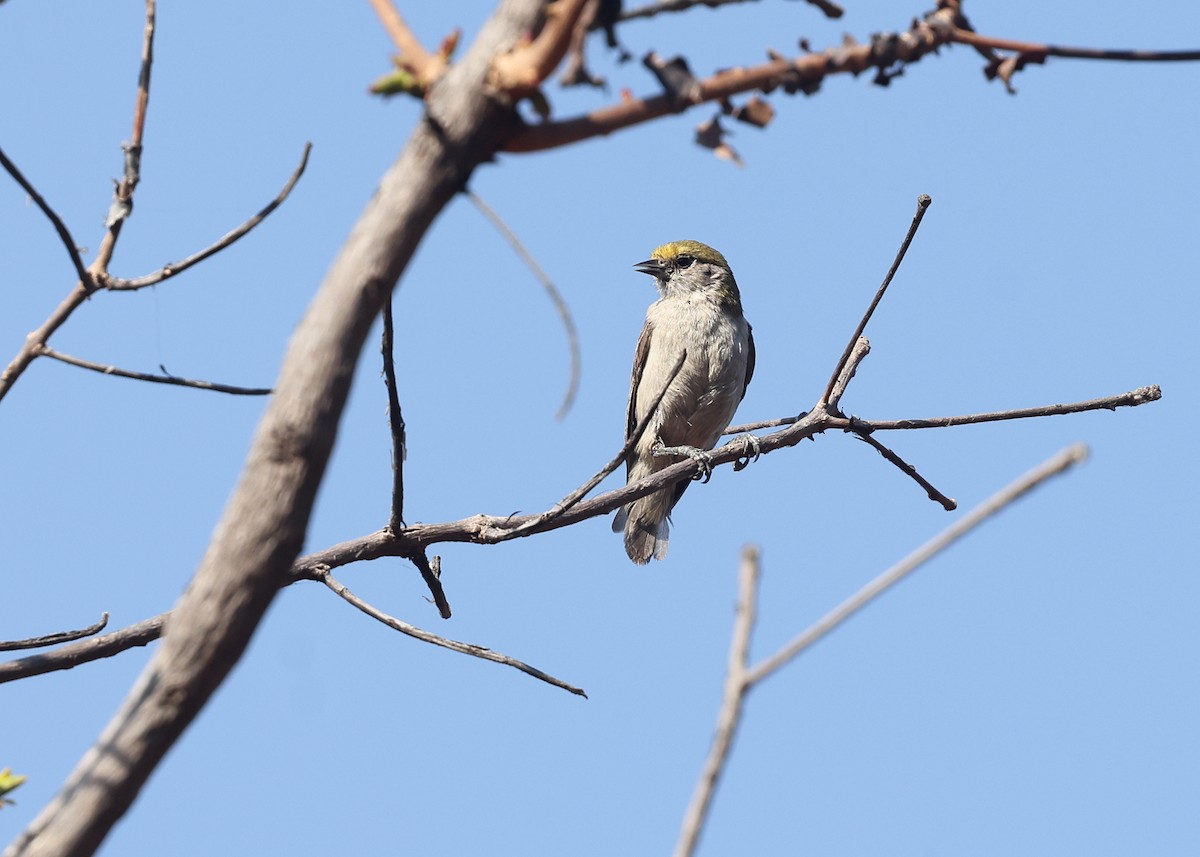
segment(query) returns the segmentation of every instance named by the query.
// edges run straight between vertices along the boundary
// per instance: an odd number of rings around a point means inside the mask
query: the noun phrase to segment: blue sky
[[[1196,539],[1198,393],[1195,353],[1199,66],[1053,61],[1018,75],[1016,98],[984,80],[974,51],[955,47],[912,67],[888,89],[840,76],[811,98],[771,96],[778,117],[766,131],[735,127],[741,170],[690,143],[708,108],[551,153],[502,157],[478,170],[470,186],[502,214],[563,291],[579,326],[584,368],[577,406],[562,423],[552,419],[567,381],[565,337],[536,280],[467,199],[457,199],[434,224],[396,294],[398,384],[409,431],[407,516],[425,522],[544,509],[589,476],[620,447],[630,360],[653,284],[630,268],[663,241],[692,237],[720,248],[735,269],[758,346],[758,368],[738,420],[793,415],[813,402],[890,261],[922,192],[935,202],[868,335],[874,346],[842,405],[863,418],[927,417],[1094,398],[1158,382],[1164,400],[1138,409],[898,435],[885,439],[965,510],[1070,442],[1088,442],[1092,458],[963,541],[753,693],[700,853],[1184,855],[1200,849]],[[453,619],[439,620],[413,568],[396,559],[348,567],[338,577],[382,609],[441,634],[498,649],[587,688],[582,701],[511,670],[419,644],[372,622],[313,583],[281,593],[244,659],[155,775],[101,853],[418,852],[428,855],[668,852],[710,740],[722,681],[741,544],[762,546],[764,577],[753,659],[763,658],[889,564],[955,519],[863,445],[833,434],[693,487],[676,511],[670,559],[637,569],[604,519],[499,547],[446,546],[441,552]],[[308,7],[162,3],[141,187],[111,270],[137,276],[205,245],[270,200],[312,140],[311,166],[290,201],[247,240],[176,280],[138,293],[96,295],[52,341],[59,350],[104,363],[246,385],[270,385],[288,337],[354,220],[420,114],[416,103],[372,99],[365,87],[387,69],[391,46],[365,3]],[[0,405],[1,639],[86,625],[108,610],[114,629],[168,609],[187,583],[235,481],[264,402],[118,380],[39,360]],[[140,4],[9,2],[0,7],[0,143],[94,253],[130,123],[142,25]],[[0,816],[0,838],[8,842],[53,794],[118,706],[149,654],[148,650],[5,686],[0,763],[30,777]],[[780,52],[903,27],[928,4],[854,3],[833,23],[806,4],[774,2],[629,24],[620,35],[632,52],[685,53],[699,75]],[[386,405],[374,340],[367,347],[306,544],[311,551],[371,531],[386,522],[390,480]],[[1103,3],[972,3],[966,9],[980,33],[1096,47],[1196,48],[1200,9],[1173,1],[1146,15]],[[13,182],[0,183],[0,358],[7,361],[74,283],[55,233]],[[596,42],[589,53],[611,92],[549,90],[556,117],[571,116],[657,86],[637,63],[618,67]],[[428,46],[459,25],[470,40],[493,4],[462,1],[403,9]]]

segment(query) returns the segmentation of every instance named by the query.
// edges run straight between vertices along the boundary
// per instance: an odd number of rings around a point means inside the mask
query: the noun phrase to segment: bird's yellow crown
[[[689,255],[699,261],[720,265],[728,270],[729,266],[725,258],[720,252],[709,246],[700,242],[692,240],[681,240],[667,243],[655,249],[651,254],[652,258],[667,261],[673,260],[684,255]]]

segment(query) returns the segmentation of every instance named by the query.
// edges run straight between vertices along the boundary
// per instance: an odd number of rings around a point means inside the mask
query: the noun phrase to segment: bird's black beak
[[[655,259],[651,259],[636,264],[633,266],[635,270],[653,276],[659,280],[665,281],[669,278],[669,274],[661,260]]]

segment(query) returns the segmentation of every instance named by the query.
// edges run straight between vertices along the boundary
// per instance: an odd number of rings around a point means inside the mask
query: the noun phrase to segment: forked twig
[[[103,280],[104,287],[113,291],[135,290],[159,283],[184,271],[234,244],[256,227],[286,200],[305,171],[312,146],[310,141],[305,146],[299,163],[279,193],[257,213],[207,247],[177,262],[169,263],[156,271],[146,275],[130,279],[108,277]]]
[[[826,405],[830,400],[834,387],[850,359],[850,357],[875,310],[882,299],[901,263],[923,219],[925,213],[932,201],[928,194],[920,194],[917,200],[917,209],[904,239],[890,268],[867,310],[863,316],[837,364],[819,401],[819,405]]]
[[[684,819],[674,857],[692,857],[707,819],[714,795],[742,717],[744,697],[751,689],[776,672],[863,607],[966,534],[1027,493],[1087,458],[1086,446],[1077,444],[1062,451],[992,496],[948,528],[876,578],[774,654],[750,669],[745,664],[754,620],[759,571],[756,550],[748,548],[744,554],[740,575],[738,607],[733,630],[725,686],[712,745]]]

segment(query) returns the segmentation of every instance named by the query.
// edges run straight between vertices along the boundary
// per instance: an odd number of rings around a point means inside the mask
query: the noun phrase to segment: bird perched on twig
[[[720,252],[698,241],[675,241],[654,249],[650,259],[633,267],[654,277],[661,297],[650,306],[635,352],[626,422],[627,443],[657,400],[657,408],[627,457],[627,483],[638,481],[674,463],[683,455],[699,463],[697,478],[711,474],[709,454],[729,423],[746,390],[754,369],[755,353],[751,327],[744,317],[739,290],[729,265]],[[633,563],[642,564],[667,556],[670,513],[690,483],[683,480],[620,508],[613,523],[614,532],[624,531],[625,549]],[[757,450],[757,442],[747,436],[747,448]]]

